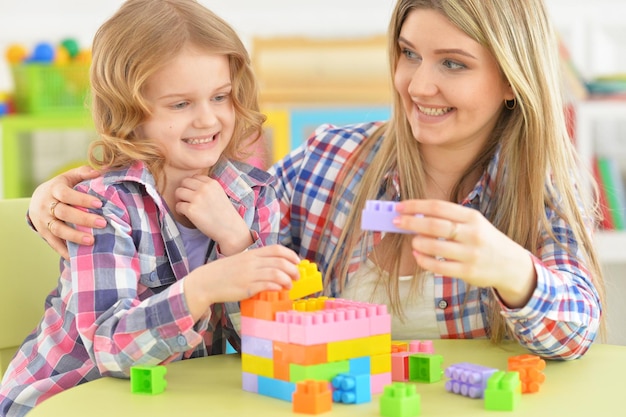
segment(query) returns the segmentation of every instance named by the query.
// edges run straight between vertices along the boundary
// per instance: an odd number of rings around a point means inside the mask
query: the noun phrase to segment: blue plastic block
[[[286,401],[292,402],[292,396],[295,391],[296,387],[295,383],[262,376],[258,376],[258,392],[259,394]]]
[[[357,358],[349,359],[349,373],[352,375],[371,374],[371,359],[368,355],[367,357],[361,357]]]
[[[347,374],[340,374],[332,379],[333,395],[333,401],[348,404],[357,404],[369,402],[371,401],[371,392],[370,375],[368,374],[355,375]]]

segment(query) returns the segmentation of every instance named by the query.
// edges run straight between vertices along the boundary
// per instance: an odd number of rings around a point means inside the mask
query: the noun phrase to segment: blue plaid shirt
[[[302,257],[318,263],[320,270],[325,270],[351,207],[352,196],[348,195],[335,213],[329,213],[334,181],[352,153],[379,127],[381,122],[338,127],[327,125],[321,126],[305,143],[275,165],[272,169],[277,178],[277,195],[280,201],[282,214],[280,236],[281,243],[293,249]],[[531,255],[537,275],[537,286],[526,306],[511,310],[502,304],[502,313],[519,342],[532,352],[546,358],[573,359],[582,355],[591,345],[597,334],[601,312],[600,300],[588,271],[580,261],[582,256],[572,257],[544,231],[538,252]],[[488,302],[492,289],[471,287],[462,280],[435,274],[435,297],[433,301],[441,338],[482,338],[488,335]],[[496,154],[485,172],[462,204],[486,214],[494,197],[492,192],[500,153]],[[573,253],[581,254],[569,226],[546,206],[556,239]],[[364,258],[358,250],[351,257],[350,274],[355,273]],[[330,278],[330,286],[325,289],[328,296],[341,297],[335,277]],[[380,199],[395,200],[399,197],[396,189],[381,189]],[[331,235],[329,245],[319,239],[325,239],[324,228],[328,218]],[[359,170],[354,182],[358,182],[370,161],[368,160]],[[375,238],[366,245],[368,252],[372,248]],[[381,138],[372,155],[380,145]]]

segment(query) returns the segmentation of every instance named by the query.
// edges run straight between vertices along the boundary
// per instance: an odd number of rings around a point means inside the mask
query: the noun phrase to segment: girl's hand
[[[273,245],[252,249],[235,255],[218,259],[195,269],[185,278],[185,296],[193,317],[197,320],[208,310],[211,304],[222,302],[234,302],[243,300],[263,291],[290,289],[293,281],[299,279],[298,265],[300,260],[296,253],[289,249],[280,245]]]
[[[54,250],[66,259],[70,259],[66,244],[66,240],[85,245],[92,245],[94,240],[91,234],[78,231],[66,225],[65,222],[73,223],[90,228],[101,228],[106,226],[106,220],[100,216],[82,211],[73,207],[96,208],[101,207],[101,202],[96,198],[87,194],[73,190],[74,186],[84,180],[98,177],[100,173],[87,166],[84,166],[67,171],[39,185],[35,190],[32,196],[29,207],[29,216],[35,228]]]
[[[201,231],[207,236],[218,243],[222,254],[229,255],[241,252],[254,243],[248,227],[229,199],[221,185],[214,179],[201,175],[196,175],[185,179],[175,193],[177,201],[175,210],[186,217]]]
[[[414,256],[419,266],[434,273],[462,279],[471,285],[495,288],[505,303],[511,307],[520,307],[526,304],[536,285],[536,275],[530,254],[521,246],[496,228],[478,211],[458,204],[440,200],[409,200],[397,204],[397,210],[401,215],[393,220],[396,226],[413,232],[412,247]]]

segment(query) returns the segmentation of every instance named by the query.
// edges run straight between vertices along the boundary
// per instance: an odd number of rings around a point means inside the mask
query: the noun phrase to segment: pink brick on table
[[[330,299],[326,301],[325,309],[332,309],[354,307],[359,307],[367,309],[367,315],[370,320],[370,335],[375,335],[391,333],[391,317],[387,310],[387,306],[383,304],[374,304],[342,299]]]
[[[434,349],[432,340],[422,341],[414,340],[409,343],[408,351],[412,353],[427,353],[431,354],[434,353]]]
[[[402,352],[391,353],[391,368],[392,366],[391,376],[392,380],[398,382],[404,382],[408,381],[408,358],[413,352],[408,352],[402,351]]]

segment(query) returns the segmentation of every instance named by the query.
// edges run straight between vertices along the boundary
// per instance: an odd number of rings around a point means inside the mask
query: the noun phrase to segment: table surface
[[[237,353],[181,361],[167,365],[167,388],[159,395],[131,394],[129,380],[110,378],[104,378],[75,387],[52,397],[35,408],[27,417],[74,416],[133,416],[203,416],[261,417],[293,416],[292,403],[244,391],[241,387],[241,358]],[[543,416],[614,416],[626,414],[626,398],[624,377],[626,373],[626,346],[595,344],[583,358],[575,361],[548,361],[544,372],[546,379],[538,393],[524,394],[518,408],[513,412],[485,411],[483,401],[449,393],[444,388],[444,380],[434,384],[416,383],[417,391],[421,396],[421,416],[483,416],[514,415],[538,417]],[[508,356],[528,353],[516,344],[497,346],[485,340],[434,340],[435,353],[443,355],[444,368],[455,363],[468,362],[506,370]],[[379,416],[379,395],[375,395],[371,403],[352,405],[333,403],[332,411],[322,415],[331,416]]]

